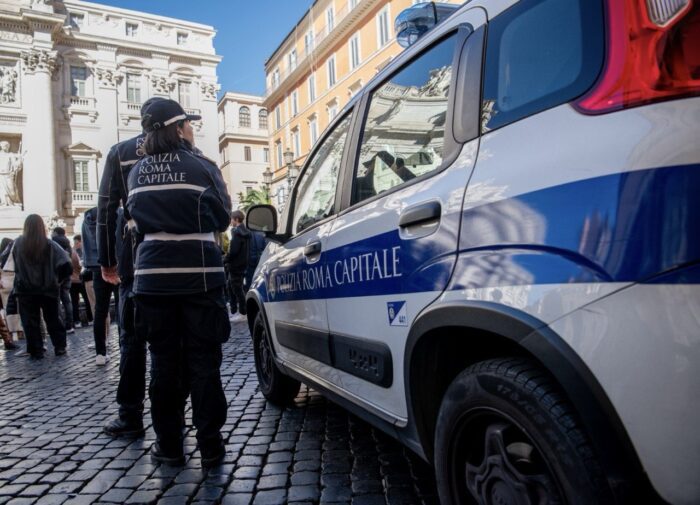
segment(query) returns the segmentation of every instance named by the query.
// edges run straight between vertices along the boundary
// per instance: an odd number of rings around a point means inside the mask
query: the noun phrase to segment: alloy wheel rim
[[[492,412],[478,412],[467,417],[456,431],[453,447],[453,479],[460,502],[470,499],[485,505],[556,505],[564,503],[556,480],[537,446],[522,428],[505,416]]]

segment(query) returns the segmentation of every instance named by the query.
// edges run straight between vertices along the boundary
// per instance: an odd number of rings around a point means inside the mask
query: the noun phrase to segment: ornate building
[[[263,173],[269,165],[268,128],[268,114],[262,103],[262,97],[227,91],[222,97],[218,105],[219,123],[219,145],[220,165],[231,196],[234,210],[240,206],[240,195],[261,188],[263,184]]]
[[[34,213],[61,219],[70,226],[79,224],[81,212],[96,205],[98,186],[105,158],[112,144],[140,133],[139,108],[151,95],[175,98],[189,111],[202,115],[203,120],[195,126],[197,146],[214,159],[218,150],[217,95],[219,89],[216,70],[220,59],[213,47],[214,29],[209,26],[77,0],[0,0],[0,234],[9,236],[19,231],[27,214]]]

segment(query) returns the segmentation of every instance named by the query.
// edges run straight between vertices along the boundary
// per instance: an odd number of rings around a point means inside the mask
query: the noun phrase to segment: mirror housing
[[[266,204],[252,205],[246,213],[245,225],[249,230],[263,232],[267,238],[275,242],[281,243],[285,241],[287,237],[277,233],[277,228],[278,224],[277,217],[277,211],[274,206]]]

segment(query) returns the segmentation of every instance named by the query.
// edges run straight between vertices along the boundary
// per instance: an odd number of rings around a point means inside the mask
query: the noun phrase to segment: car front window
[[[293,233],[298,233],[318,222],[332,215],[334,211],[335,197],[343,151],[347,137],[351,115],[348,114],[325,139],[319,147],[304,171],[298,184],[297,195],[292,228]]]

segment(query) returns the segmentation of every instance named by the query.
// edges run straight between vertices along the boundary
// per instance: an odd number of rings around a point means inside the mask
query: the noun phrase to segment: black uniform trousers
[[[132,291],[133,279],[122,278],[119,288],[119,337],[120,349],[120,377],[117,392],[117,401],[119,405],[119,418],[129,424],[140,424],[142,420],[145,394],[146,348],[144,335],[136,332],[134,317],[135,317],[134,296]]]
[[[119,301],[119,291],[116,286],[107,282],[102,278],[101,269],[97,268],[91,268],[93,276],[93,287],[95,294],[95,305],[93,327],[96,354],[102,355],[106,355],[106,338],[108,329],[106,324],[109,311],[111,298],[114,293],[115,300],[115,307],[118,307]],[[119,316],[117,312],[117,321]]]
[[[44,352],[43,343],[40,326],[40,320],[42,312],[54,349],[57,351],[66,349],[66,329],[59,312],[59,298],[40,295],[17,295],[19,312],[27,343],[27,352],[31,355],[37,357],[43,356]]]
[[[151,357],[151,380],[149,388],[153,426],[160,446],[167,452],[178,452],[182,450],[182,431],[184,420],[184,406],[183,397],[189,389],[193,413],[193,419],[201,452],[205,454],[218,450],[222,442],[220,431],[226,419],[227,404],[221,383],[220,368],[222,361],[221,344],[229,338],[230,329],[222,287],[202,293],[181,295],[136,295],[134,299],[136,308],[135,323],[137,333],[146,336]]]

